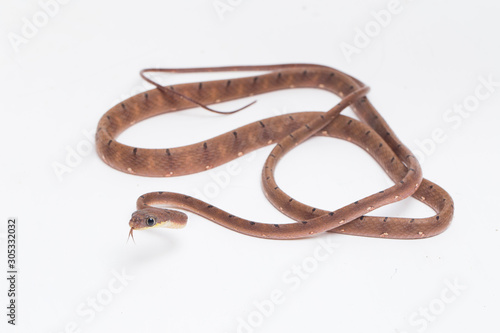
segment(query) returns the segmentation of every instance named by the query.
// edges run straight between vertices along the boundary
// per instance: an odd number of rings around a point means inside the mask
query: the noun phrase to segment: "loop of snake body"
[[[312,64],[288,64],[282,65],[171,69],[146,69],[141,74],[154,71],[175,73],[237,71],[266,71],[266,74],[225,80],[218,80],[163,87],[143,76],[149,82],[155,84],[156,88],[134,96],[113,107],[99,121],[96,136],[97,151],[102,160],[115,169],[135,175],[161,177],[181,176],[199,172],[216,167],[266,145],[275,145],[266,161],[262,173],[263,191],[273,206],[297,222],[284,224],[264,223],[243,219],[190,196],[169,192],[155,192],[142,195],[137,199],[137,211],[133,213],[130,222],[131,231],[157,227],[181,228],[187,223],[187,215],[177,210],[158,208],[162,206],[193,212],[229,229],[247,235],[269,239],[293,239],[309,237],[324,232],[387,238],[415,239],[433,236],[445,230],[451,221],[454,209],[452,199],[444,189],[422,177],[420,165],[409,149],[402,144],[388,125],[367,99],[368,87],[358,80],[336,69]],[[318,88],[337,94],[342,100],[327,112],[302,112],[277,116],[252,123],[206,141],[182,147],[159,149],[131,147],[115,141],[121,132],[139,121],[161,114],[201,106],[213,112],[207,105],[289,88]],[[279,160],[294,147],[315,135],[344,139],[361,147],[373,157],[396,184],[337,210],[328,211],[300,203],[283,192],[275,182],[274,171]],[[382,206],[404,199],[411,196],[431,207],[437,214],[426,218],[407,218],[364,215]],[[349,105],[361,121],[339,114]]]

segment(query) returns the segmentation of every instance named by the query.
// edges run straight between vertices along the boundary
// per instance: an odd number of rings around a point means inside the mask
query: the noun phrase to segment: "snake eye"
[[[155,225],[155,222],[156,224],[155,218],[152,217],[148,217],[146,220],[146,224],[149,226],[151,226]]]

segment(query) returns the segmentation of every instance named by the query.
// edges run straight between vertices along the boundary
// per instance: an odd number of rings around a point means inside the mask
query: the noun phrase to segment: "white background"
[[[401,1],[382,27],[373,14],[390,8],[389,1],[228,1],[70,1],[57,7],[49,6],[49,19],[38,1],[3,0],[0,10],[0,94],[2,158],[0,218],[5,222],[9,216],[19,217],[19,270],[18,325],[14,329],[5,323],[6,279],[0,283],[1,325],[14,332],[246,332],[439,332],[498,331],[500,223],[497,216],[500,153],[498,149],[500,90],[498,1]],[[438,237],[414,241],[375,239],[332,234],[300,241],[262,240],[234,233],[192,214],[185,230],[154,230],[136,233],[136,244],[126,243],[129,218],[139,194],[160,190],[204,195],[211,203],[240,216],[265,222],[289,222],[267,202],[260,190],[260,171],[270,147],[237,160],[236,174],[230,175],[226,166],[191,176],[167,179],[137,177],[115,171],[102,162],[84,132],[93,137],[98,120],[111,106],[132,95],[152,88],[140,80],[138,70],[148,67],[185,67],[287,63],[292,62],[318,63],[341,69],[371,86],[370,99],[404,143],[420,155],[425,177],[445,188],[455,200],[456,214],[450,228]],[[277,181],[288,194],[306,203],[331,211],[391,184],[388,177],[361,149],[339,140],[315,137],[284,157],[277,171]],[[242,125],[277,114],[308,110],[326,110],[338,100],[327,92],[309,90],[279,92],[258,97],[258,104],[233,116],[214,115],[198,109],[156,117],[135,126],[122,135],[119,141],[141,147],[172,147],[198,142]],[[375,211],[373,215],[430,216],[431,210],[412,199]],[[452,108],[474,102],[482,79],[497,82],[489,95],[460,116]],[[67,164],[68,151],[91,147],[59,180],[53,165]],[[209,75],[169,75],[164,82],[188,82],[216,78]],[[6,272],[5,223],[1,224],[1,271]],[[281,303],[269,307],[270,294],[282,292]],[[37,23],[40,27],[23,36],[25,21]],[[372,29],[364,46],[356,36],[366,29]],[[225,111],[242,105],[246,100],[217,106]],[[437,143],[429,141],[436,129],[445,137]],[[299,278],[290,269],[305,266],[307,273]],[[348,44],[358,51],[350,56],[341,50]],[[114,277],[124,272],[131,279],[121,282]],[[327,258],[321,261],[314,258],[316,250]],[[98,312],[89,304],[97,298]],[[231,7],[219,12],[214,5]],[[17,45],[12,38],[26,38]]]

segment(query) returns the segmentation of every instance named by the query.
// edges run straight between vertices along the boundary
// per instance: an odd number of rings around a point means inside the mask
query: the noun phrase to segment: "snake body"
[[[137,201],[137,210],[130,221],[131,231],[160,226],[174,228],[184,227],[187,216],[176,209],[191,211],[227,228],[247,235],[270,239],[293,239],[307,237],[324,232],[331,232],[376,237],[412,239],[434,236],[447,228],[453,216],[453,201],[447,192],[437,185],[423,178],[419,163],[408,148],[404,146],[366,97],[368,87],[358,80],[338,70],[323,66],[308,64],[290,64],[288,65],[249,66],[179,69],[163,69],[158,71],[183,73],[191,72],[240,71],[266,71],[266,74],[225,80],[218,80],[156,88],[134,96],[111,108],[99,121],[96,136],[97,151],[102,160],[115,169],[135,175],[161,177],[182,176],[207,170],[221,165],[259,148],[269,145],[275,145],[263,166],[262,179],[264,193],[273,205],[296,222],[283,224],[264,223],[243,219],[193,197],[171,192],[152,192],[140,196]],[[137,122],[160,114],[213,104],[289,88],[320,88],[338,95],[342,100],[327,112],[302,112],[272,117],[249,124],[206,141],[182,147],[158,149],[132,147],[119,143],[116,139],[120,133]],[[274,179],[274,171],[279,160],[294,147],[315,135],[344,139],[361,147],[373,157],[396,184],[334,211],[327,211],[298,202],[281,190]],[[437,214],[426,218],[409,218],[368,216],[364,215],[385,205],[404,199],[411,196],[431,207]],[[347,106],[351,107],[361,121],[339,114]],[[175,209],[162,209],[159,204]]]

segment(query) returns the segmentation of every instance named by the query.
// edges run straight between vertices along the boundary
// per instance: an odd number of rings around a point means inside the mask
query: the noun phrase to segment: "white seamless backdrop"
[[[7,308],[2,306],[1,332],[239,332],[439,332],[498,331],[500,222],[497,216],[500,153],[498,149],[500,90],[498,1],[467,1],[391,0],[361,1],[248,1],[240,0],[144,1],[4,0],[0,6],[0,93],[2,161],[0,180],[0,265],[3,275],[7,273],[7,218],[18,217],[18,270],[16,326],[7,323]],[[234,233],[190,213],[186,229],[136,232],[136,244],[127,241],[128,221],[139,195],[152,191],[174,191],[197,196],[236,215],[265,222],[290,222],[267,202],[260,188],[260,172],[270,146],[210,171],[184,177],[166,179],[139,177],[121,173],[105,165],[95,153],[94,138],[97,122],[107,110],[124,99],[152,88],[137,75],[145,67],[186,67],[288,63],[293,62],[317,63],[341,69],[371,86],[369,98],[399,136],[419,157],[426,177],[445,188],[455,200],[456,213],[449,230],[434,238],[412,241],[377,239],[332,234],[298,241],[262,240]],[[280,187],[299,201],[333,210],[391,184],[389,178],[362,150],[344,141],[315,137],[286,155],[276,171]],[[120,142],[143,147],[173,147],[197,142],[263,118],[291,112],[326,110],[339,99],[323,91],[304,89],[257,96],[258,103],[243,112],[228,116],[210,114],[200,108],[156,117],[133,126],[119,137]],[[413,199],[374,211],[373,215],[426,216],[432,212]],[[235,76],[228,74],[161,75],[162,83],[179,83]],[[0,279],[0,304],[7,304],[8,280]],[[219,105],[226,110],[241,106],[252,98]]]

